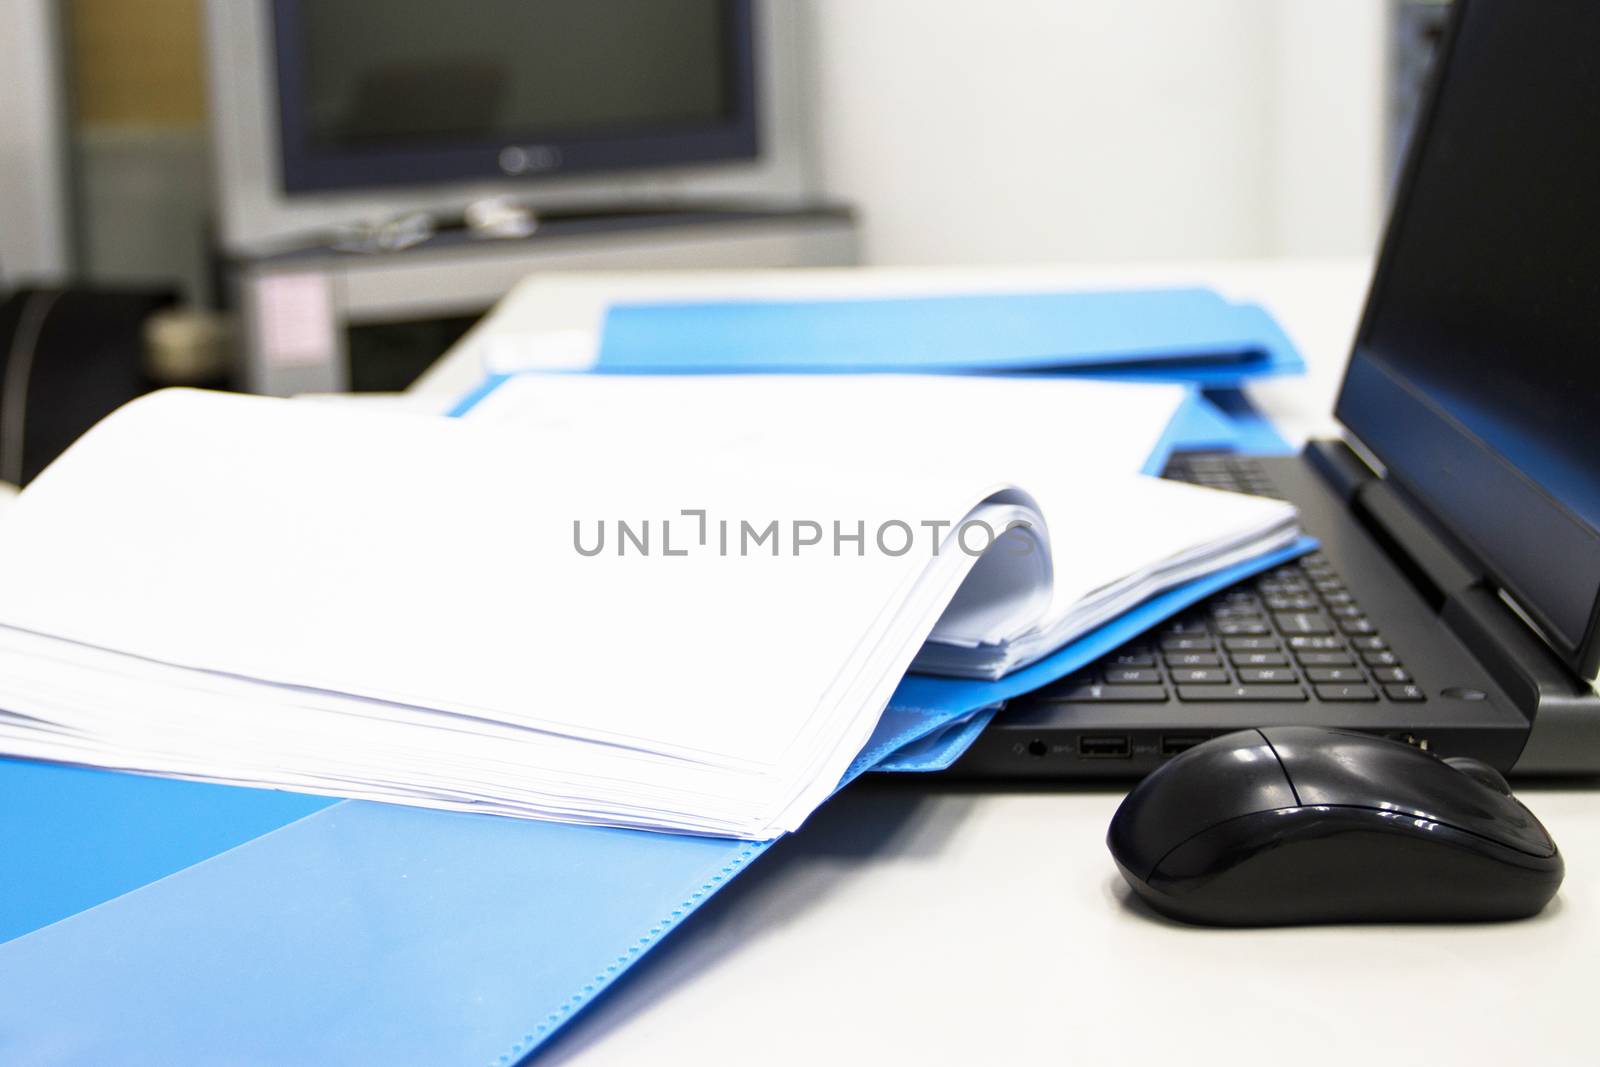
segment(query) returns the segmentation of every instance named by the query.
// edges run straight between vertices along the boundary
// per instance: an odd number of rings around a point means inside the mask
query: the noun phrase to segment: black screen
[[[1590,0],[1469,0],[1459,10],[1424,125],[1418,132],[1339,409],[1340,418],[1388,465],[1391,475],[1448,525],[1578,667],[1600,582],[1600,228],[1600,5]]]
[[[755,34],[751,0],[474,0],[453,4],[430,0],[272,0],[283,190],[291,194],[401,184],[418,185],[751,159],[759,152]]]
[[[721,0],[475,0],[446,4],[435,0],[317,0],[302,7],[302,49],[308,134],[313,144],[347,146],[456,139],[537,140],[569,133],[650,128],[722,118],[729,109],[729,76]]]

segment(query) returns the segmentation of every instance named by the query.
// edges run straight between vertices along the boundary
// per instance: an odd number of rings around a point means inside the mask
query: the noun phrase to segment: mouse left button
[[[1122,802],[1111,823],[1106,842],[1119,864],[1138,877],[1146,879],[1165,854],[1195,835],[1225,821],[1252,813],[1297,806],[1297,801],[1288,778],[1271,746],[1258,730],[1245,730],[1215,738],[1180,754],[1141,781]]]

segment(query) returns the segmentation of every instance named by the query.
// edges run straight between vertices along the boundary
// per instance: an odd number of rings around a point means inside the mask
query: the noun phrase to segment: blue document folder
[[[769,844],[475,816],[0,759],[0,941],[0,1061],[9,1062],[160,1064],[191,1062],[258,1064],[337,1062],[508,1064],[528,1054],[765,851]],[[995,682],[912,676],[902,682],[869,743],[839,785],[869,770],[912,772],[948,767],[987,723],[999,702],[1066,675],[1207,595],[1311,548],[1302,544],[1164,593],[1029,668]],[[1153,461],[1175,447],[1228,448],[1231,420],[1196,392],[1180,411]]]
[[[0,1054],[16,1063],[160,1065],[194,1061],[252,1065],[336,1062],[402,1064],[508,1064],[530,1053],[767,849],[770,844],[457,814],[346,800],[101,905],[0,946]],[[898,770],[925,770],[951,761],[976,730],[993,702],[1069,673],[1212,592],[1307,549],[1308,543],[1168,592],[1033,667],[995,683],[908,676],[873,739],[840,785],[883,762]],[[37,801],[71,805],[77,797],[54,789]],[[41,856],[7,857],[35,873]]]
[[[837,299],[625,303],[612,306],[605,315],[595,370],[618,373],[845,372],[1072,373],[1121,380],[1190,382],[1212,386],[1236,385],[1253,377],[1303,371],[1303,359],[1270,314],[1255,304],[1229,302],[1208,288],[1182,288]]]

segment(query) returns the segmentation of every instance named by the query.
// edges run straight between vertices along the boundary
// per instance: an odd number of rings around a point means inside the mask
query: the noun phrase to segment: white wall
[[[913,263],[1356,254],[1369,250],[1378,228],[1384,0],[812,0],[812,93],[823,189],[862,208],[869,262]]]
[[[1269,132],[1267,169],[1272,181],[1271,213],[1266,253],[1307,255],[1356,254],[1375,250],[1386,205],[1387,95],[1389,5],[1381,0],[1274,0],[1271,10],[1276,22],[1271,126]]]
[[[0,0],[0,171],[0,281],[54,281],[65,275],[69,264],[63,114],[53,0]]]

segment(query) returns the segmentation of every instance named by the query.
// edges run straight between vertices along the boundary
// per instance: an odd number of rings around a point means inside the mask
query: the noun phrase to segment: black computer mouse
[[[1492,767],[1472,759],[1440,759],[1409,744],[1352,732],[1310,727],[1269,727],[1226,734],[1186,751],[1148,776],[1126,797],[1111,822],[1107,843],[1122,873],[1137,894],[1165,915],[1199,924],[1242,926],[1346,922],[1507,920],[1534,915],[1555,895],[1564,875],[1564,862],[1551,837]]]

